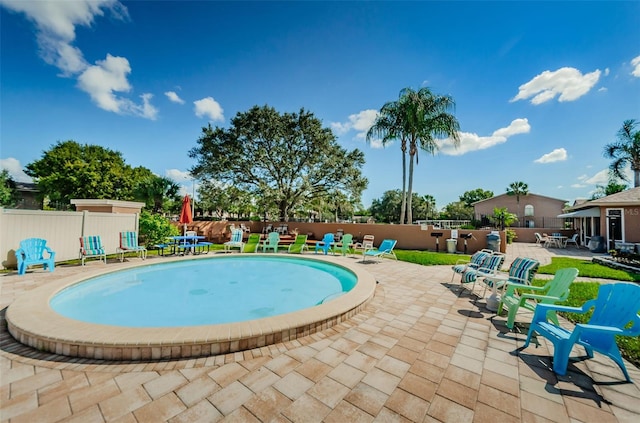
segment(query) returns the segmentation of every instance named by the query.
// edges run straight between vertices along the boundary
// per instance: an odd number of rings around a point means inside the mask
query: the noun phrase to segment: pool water
[[[357,279],[352,272],[342,267],[319,261],[284,257],[248,257],[244,255],[235,257],[181,261],[139,267],[94,278],[68,288],[55,295],[50,302],[51,307],[58,313],[69,318],[92,323],[131,327],[173,327],[218,324],[251,320],[283,314],[315,306],[338,297],[355,286]]]

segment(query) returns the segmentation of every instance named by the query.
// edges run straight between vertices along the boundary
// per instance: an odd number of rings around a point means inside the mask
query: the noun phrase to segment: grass
[[[590,260],[583,260],[574,258],[558,257],[552,257],[552,261],[550,265],[541,266],[538,271],[539,274],[554,274],[558,269],[570,267],[576,267],[579,271],[579,276],[614,280],[621,281],[640,282],[640,274],[636,274],[619,269],[615,269],[596,263],[594,263]]]

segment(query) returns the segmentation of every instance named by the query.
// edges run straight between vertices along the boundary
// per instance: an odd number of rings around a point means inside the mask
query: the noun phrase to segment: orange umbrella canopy
[[[184,197],[183,201],[182,208],[180,215],[179,222],[180,223],[185,225],[190,224],[193,222],[192,212],[191,208],[189,195],[188,194]]]

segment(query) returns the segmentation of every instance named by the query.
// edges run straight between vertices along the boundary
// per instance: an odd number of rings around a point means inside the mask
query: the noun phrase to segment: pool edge
[[[21,343],[41,351],[74,357],[108,360],[123,360],[132,361],[192,358],[231,353],[258,348],[307,336],[327,329],[349,319],[363,310],[375,295],[376,281],[370,273],[356,266],[352,260],[339,256],[301,255],[301,259],[319,260],[343,267],[355,273],[359,283],[345,295],[321,305],[287,314],[256,320],[219,325],[167,328],[126,328],[86,323],[66,318],[53,311],[49,305],[50,298],[63,289],[92,277],[127,268],[150,265],[143,262],[112,269],[106,269],[60,280],[25,293],[10,305],[5,316],[9,333]]]

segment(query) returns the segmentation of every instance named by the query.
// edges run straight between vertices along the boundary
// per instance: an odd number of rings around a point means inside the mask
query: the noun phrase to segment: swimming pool
[[[280,315],[315,306],[349,292],[356,284],[356,275],[347,269],[329,263],[274,256],[242,257],[232,256],[215,259],[175,262],[135,268],[98,277],[70,287],[55,295],[50,303],[53,310],[64,316],[86,322],[127,327],[175,327],[238,322]]]
[[[161,263],[185,265],[184,271],[188,272],[190,266],[196,266],[200,261],[215,260],[237,260],[242,266],[251,264],[247,259],[259,259],[263,257],[304,262],[306,266],[322,263],[355,275],[356,281],[355,286],[343,294],[334,292],[306,308],[249,320],[212,324],[189,324],[181,326],[138,327],[83,321],[65,316],[55,311],[50,303],[61,291],[73,292],[76,286],[90,279],[116,275],[125,269],[140,269],[144,272],[157,265],[139,261],[82,269],[77,275],[49,282],[24,294],[13,302],[6,311],[6,319],[9,333],[20,342],[40,350],[69,356],[111,360],[149,360],[172,359],[207,356],[236,352],[292,340],[324,330],[350,318],[362,310],[375,295],[376,282],[373,276],[351,259],[340,256],[295,256],[264,254],[239,254],[232,257],[226,255],[163,258]],[[207,295],[199,287],[188,291],[184,296],[201,297]],[[237,270],[238,281],[245,274],[245,270]],[[261,270],[249,270],[252,274],[262,275]],[[305,273],[302,283],[308,279]],[[134,285],[138,282],[128,282]]]

